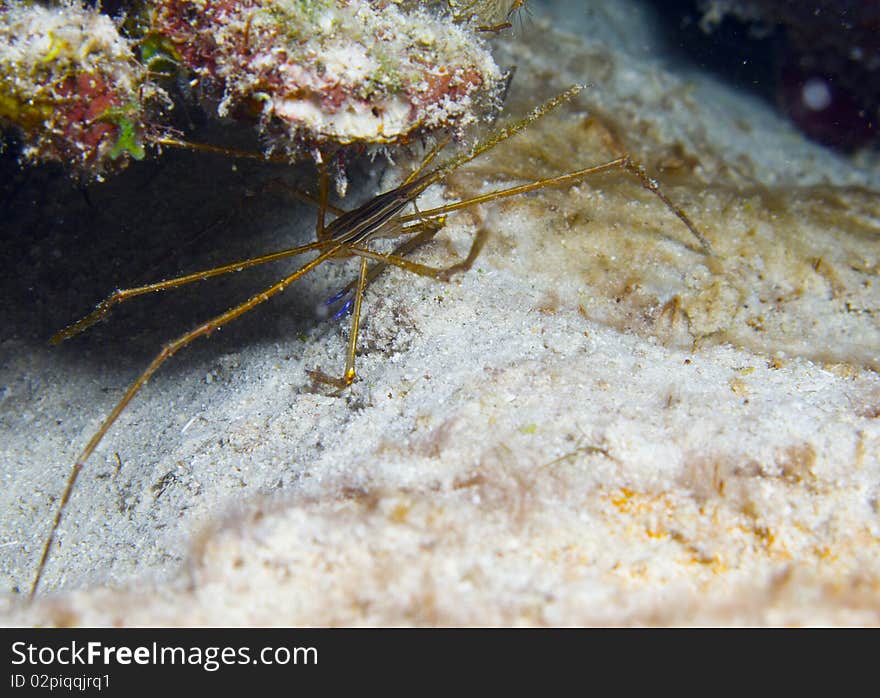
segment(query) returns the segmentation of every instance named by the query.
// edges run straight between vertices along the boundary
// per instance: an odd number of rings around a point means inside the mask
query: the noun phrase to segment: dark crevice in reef
[[[880,3],[856,2],[852,0],[820,0],[816,2],[779,0],[648,0],[657,10],[658,28],[664,33],[667,47],[673,59],[707,70],[739,88],[755,93],[773,104],[813,140],[844,151],[851,151],[861,147],[877,147],[880,117]]]

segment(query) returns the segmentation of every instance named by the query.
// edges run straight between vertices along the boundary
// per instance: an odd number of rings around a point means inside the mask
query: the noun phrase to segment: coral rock
[[[21,3],[0,5],[3,20],[0,24],[0,125],[14,128],[22,135],[24,158],[33,161],[61,161],[85,179],[99,177],[105,172],[125,165],[129,157],[143,157],[139,135],[143,112],[142,99],[145,71],[133,58],[130,42],[120,35],[112,20],[96,11],[71,4],[53,8]]]
[[[203,93],[216,98],[220,116],[257,112],[265,133],[283,150],[293,151],[295,143],[387,143],[403,141],[416,130],[462,125],[475,120],[483,104],[491,104],[502,77],[485,43],[468,23],[419,7],[407,9],[392,3],[343,0],[170,0],[156,3],[152,29],[172,39],[185,65],[199,76]]]

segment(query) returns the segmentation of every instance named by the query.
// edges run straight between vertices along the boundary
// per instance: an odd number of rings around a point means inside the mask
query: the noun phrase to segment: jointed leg
[[[575,183],[589,176],[614,170],[623,170],[632,174],[639,180],[642,186],[660,199],[668,209],[678,217],[698,241],[706,254],[712,254],[710,242],[697,229],[683,210],[674,205],[662,191],[657,181],[649,177],[642,166],[628,156],[622,156],[605,163],[575,171],[570,173],[500,190],[413,214],[401,217],[402,223],[418,219],[432,218],[476,205],[551,187]]]
[[[354,368],[356,358],[357,340],[359,329],[363,296],[366,288],[389,264],[384,260],[368,266],[367,256],[362,256],[358,278],[341,291],[332,301],[337,301],[353,293],[336,314],[337,318],[344,314],[348,308],[352,308],[352,320],[345,371],[342,378],[336,378],[317,370],[307,372],[317,381],[333,385],[342,390],[351,385],[357,375]],[[442,226],[436,222],[429,222],[425,228],[395,248],[392,255],[396,257],[408,254],[427,243],[434,237]],[[423,227],[420,225],[404,232],[415,232],[415,228]]]
[[[319,183],[318,212],[316,224],[316,240],[320,241],[325,239],[325,217],[328,206],[329,184],[329,177],[326,164],[322,162],[319,166]]]
[[[155,283],[133,288],[116,290],[107,298],[99,303],[92,313],[57,333],[51,339],[52,344],[57,344],[78,334],[108,315],[113,306],[135,297],[149,293],[163,291],[221,275],[242,270],[326,247],[325,242],[315,242],[309,244],[261,256]]]
[[[135,396],[164,362],[181,349],[199,337],[206,336],[281,292],[297,280],[340,251],[343,245],[336,244],[323,252],[315,258],[269,288],[253,296],[247,301],[204,323],[193,330],[166,345],[142,374],[129,388],[104,421],[77,459],[70,473],[49,533],[44,546],[30,594],[32,598],[37,590],[65,508],[84,464],[100,443],[110,428]]]
[[[481,225],[477,231],[468,254],[465,259],[448,267],[439,268],[411,261],[398,254],[396,249],[392,254],[378,253],[363,247],[349,247],[350,251],[355,255],[374,260],[383,265],[389,264],[413,273],[443,281],[447,281],[455,274],[469,270],[479,255],[488,237],[488,230]]]
[[[409,226],[402,226],[398,235],[413,235],[393,249],[391,255],[401,257],[408,255],[431,240],[443,226],[445,219],[442,218]],[[335,296],[324,304],[330,306],[346,299],[334,316],[335,320],[347,312],[353,305],[353,296],[349,297],[356,286],[357,278],[345,287]],[[369,266],[366,283],[367,287],[377,278],[388,265],[386,262],[378,262]]]
[[[643,165],[627,156],[621,166],[640,180],[641,185],[660,199],[670,211],[676,215],[700,243],[705,253],[712,255],[711,243],[705,237],[694,225],[684,211],[673,203],[665,194],[660,187],[659,182],[649,176]]]
[[[58,332],[51,339],[51,344],[57,344],[82,332],[106,317],[114,306],[132,298],[145,294],[162,291],[233,272],[239,271],[318,249],[324,246],[323,235],[325,214],[328,210],[337,215],[345,211],[328,203],[328,180],[326,169],[322,168],[321,175],[320,195],[317,199],[289,185],[282,180],[271,180],[267,186],[277,186],[302,201],[319,207],[316,237],[317,242],[308,244],[194,273],[155,283],[128,289],[117,289],[107,298],[100,302],[92,313]]]
[[[408,184],[417,178],[425,169],[447,145],[450,141],[449,136],[437,142],[430,150],[429,150],[420,163],[405,179],[400,186]]]
[[[434,237],[439,227],[431,226],[396,247],[393,253],[389,254],[376,253],[366,248],[356,247],[348,247],[349,251],[361,257],[360,272],[354,289],[352,317],[345,371],[341,378],[334,377],[317,370],[308,372],[316,381],[332,385],[341,391],[348,387],[356,378],[355,362],[363,296],[366,285],[376,277],[389,264],[420,275],[428,276],[435,279],[446,281],[454,274],[468,270],[479,255],[488,236],[486,229],[482,226],[478,229],[468,255],[464,260],[446,268],[436,268],[410,261],[403,256],[410,253]],[[368,259],[374,259],[376,263],[368,267]],[[346,294],[350,289],[346,288],[342,294]]]
[[[335,386],[338,390],[343,390],[352,384],[356,377],[355,364],[361,312],[365,287],[382,272],[387,263],[384,259],[379,259],[376,264],[369,266],[367,256],[362,255],[358,278],[354,285],[350,284],[334,300],[344,297],[353,289],[354,296],[344,304],[341,314],[348,305],[352,304],[352,316],[345,370],[341,378],[334,377],[318,370],[308,372],[311,377],[317,381]],[[426,229],[396,247],[392,256],[408,254],[431,239],[441,227],[441,223],[425,221],[424,225]],[[438,143],[428,152],[419,165],[405,180],[404,185],[414,180],[448,143],[448,139]],[[327,201],[327,182],[326,169],[321,168],[320,207],[317,237],[321,239],[323,235],[323,214]],[[401,230],[401,234],[411,231]],[[415,228],[422,226],[411,226]]]
[[[282,164],[290,164],[290,158],[286,155],[271,155],[209,144],[192,142],[176,138],[170,135],[163,135],[149,138],[153,143],[195,152],[205,152],[228,157],[248,159],[263,162],[272,162]]]
[[[198,152],[207,152],[228,157],[249,159],[258,161],[285,164],[290,164],[290,158],[285,155],[272,155],[208,144],[191,142],[165,135],[153,137],[152,142],[158,144]],[[291,187],[283,182],[279,182],[284,187],[292,193],[295,197],[304,202],[312,205],[321,206],[320,200],[305,193]],[[328,204],[325,208],[338,215],[344,211]],[[279,183],[277,179],[269,183]]]
[[[355,291],[350,333],[344,375],[340,378],[336,378],[317,370],[308,372],[311,377],[318,381],[332,385],[342,390],[349,386],[354,381],[356,374],[354,366],[357,347],[357,342],[363,297],[368,275],[368,263],[366,258],[361,258],[358,280]]]
[[[290,185],[282,179],[278,178],[268,181],[263,187],[267,188],[271,186],[281,188],[298,200],[321,209],[322,205],[320,197],[313,196]],[[345,212],[345,210],[329,203],[327,200],[323,205],[325,212],[329,211],[338,216]]]

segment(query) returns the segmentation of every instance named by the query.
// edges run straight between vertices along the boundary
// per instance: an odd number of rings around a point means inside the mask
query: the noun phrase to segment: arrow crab
[[[518,119],[510,121],[446,156],[455,140],[461,141],[464,127],[496,108],[505,81],[487,51],[476,55],[467,41],[450,51],[448,66],[428,65],[418,47],[437,47],[441,37],[418,8],[407,50],[412,63],[409,73],[383,68],[381,56],[350,40],[341,42],[336,60],[326,44],[321,55],[296,33],[286,45],[313,55],[311,63],[277,46],[278,16],[289,27],[293,17],[309,20],[329,37],[346,36],[340,29],[349,20],[362,30],[363,13],[352,10],[404,12],[403,6],[348,2],[270,3],[248,0],[236,3],[210,1],[206,3],[182,2],[155,3],[149,30],[138,39],[149,70],[166,62],[187,67],[191,86],[214,103],[222,116],[248,114],[256,119],[269,148],[257,158],[276,159],[309,153],[319,165],[317,191],[295,193],[318,208],[314,242],[157,282],[113,292],[86,317],[54,335],[53,342],[65,341],[106,317],[114,306],[139,296],[167,290],[284,259],[312,255],[308,261],[263,290],[164,345],[152,361],[125,392],[74,461],[43,546],[29,594],[37,594],[67,505],[84,465],[137,394],[165,362],[196,339],[207,336],[275,296],[334,258],[358,258],[357,277],[328,302],[338,318],[350,312],[351,324],[344,368],[340,376],[313,370],[312,379],[341,392],[355,381],[358,334],[366,288],[389,266],[444,282],[472,267],[486,241],[488,230],[479,224],[466,257],[447,267],[434,267],[413,260],[410,255],[440,234],[448,215],[550,187],[563,187],[611,170],[629,173],[681,221],[707,255],[710,243],[636,160],[624,153],[602,163],[424,209],[418,206],[418,197],[466,164],[520,133],[580,92],[583,86],[570,87]],[[328,203],[333,162],[344,147],[385,146],[413,141],[416,134],[440,132],[402,183],[346,211]],[[216,152],[238,158],[243,153],[229,148],[190,142],[169,128],[139,128],[130,110],[125,123],[100,115],[80,118],[116,127],[103,129],[93,148],[77,160],[80,173],[104,174],[119,157],[138,159],[142,142],[132,135],[130,148],[118,148],[126,130],[142,133],[142,140],[157,147]],[[472,42],[476,31],[503,26],[475,13],[448,25],[453,33],[467,27]],[[380,237],[402,240],[389,252],[379,251],[369,243]],[[35,136],[30,157],[39,158],[41,140]],[[347,80],[360,83],[363,89],[339,88]],[[66,151],[52,139],[52,158]],[[337,175],[337,190],[344,190],[344,176]],[[321,13],[331,7],[338,15]]]

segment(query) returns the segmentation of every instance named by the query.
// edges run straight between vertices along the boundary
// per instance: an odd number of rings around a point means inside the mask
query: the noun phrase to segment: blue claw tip
[[[334,321],[338,321],[340,319],[349,312],[350,312],[353,306],[353,298],[349,298],[339,310],[334,314],[333,319]]]

